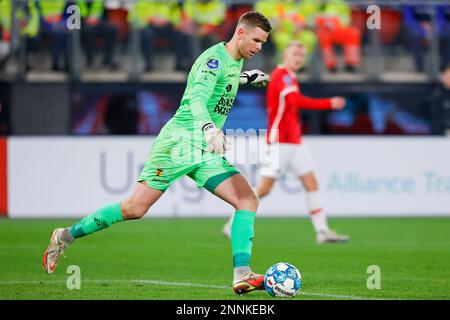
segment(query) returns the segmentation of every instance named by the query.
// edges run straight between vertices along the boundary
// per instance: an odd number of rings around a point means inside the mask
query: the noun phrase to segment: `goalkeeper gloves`
[[[204,137],[208,150],[213,153],[219,154],[223,154],[230,148],[230,144],[227,138],[224,134],[222,130],[218,128],[212,123],[208,123],[203,126]]]
[[[251,84],[256,87],[264,87],[269,83],[270,79],[269,75],[266,74],[259,70],[256,69],[252,70],[243,72],[240,76],[240,85]]]

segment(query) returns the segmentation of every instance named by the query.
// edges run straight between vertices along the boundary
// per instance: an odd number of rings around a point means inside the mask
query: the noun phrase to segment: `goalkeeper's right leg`
[[[48,273],[52,273],[55,269],[58,262],[65,249],[76,239],[99,231],[109,227],[118,222],[129,220],[142,218],[153,204],[160,198],[163,193],[162,191],[148,187],[145,181],[137,184],[130,198],[124,201],[106,206],[85,217],[75,224],[67,228],[58,228],[53,231],[50,242],[43,255],[42,261],[44,270]]]

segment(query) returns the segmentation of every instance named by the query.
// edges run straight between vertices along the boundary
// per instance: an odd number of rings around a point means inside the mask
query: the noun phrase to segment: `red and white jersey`
[[[267,90],[267,101],[268,121],[267,144],[282,143],[301,144],[301,127],[299,119],[299,108],[319,110],[331,109],[331,99],[317,99],[306,97],[301,94],[300,86],[298,82],[295,74],[289,72],[284,66],[280,65],[272,72]]]

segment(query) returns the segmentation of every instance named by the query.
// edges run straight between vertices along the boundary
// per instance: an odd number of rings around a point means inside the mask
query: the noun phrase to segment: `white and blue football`
[[[281,262],[273,265],[268,269],[265,275],[264,280],[265,287],[267,292],[273,297],[292,297],[298,294],[301,289],[302,285],[302,280],[301,275],[299,271],[296,267],[291,264],[283,262]]]

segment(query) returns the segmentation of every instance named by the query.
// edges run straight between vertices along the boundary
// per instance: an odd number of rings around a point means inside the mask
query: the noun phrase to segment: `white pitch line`
[[[139,283],[146,284],[165,285],[176,286],[193,287],[197,287],[217,289],[231,289],[231,286],[224,286],[195,283],[173,282],[157,280],[137,279],[111,279],[86,279],[81,282],[96,283],[112,283],[116,282],[121,283]],[[362,297],[358,296],[344,295],[329,294],[309,292],[301,291],[299,295],[312,296],[325,297],[330,298],[341,299],[364,300],[387,300],[380,298]],[[26,280],[20,281],[0,281],[0,285],[31,284],[42,284],[63,283],[67,282],[64,280]]]
[[[171,282],[155,280],[130,280],[130,282],[163,285],[183,286],[196,287],[215,288],[224,289],[231,289],[231,286],[221,286],[211,285],[192,283],[187,283]],[[375,300],[382,300],[384,299],[376,298],[360,297],[356,296],[340,295],[329,294],[317,293],[307,292],[301,291],[300,294],[310,296],[318,296],[336,298],[349,299],[362,300],[366,299]]]

